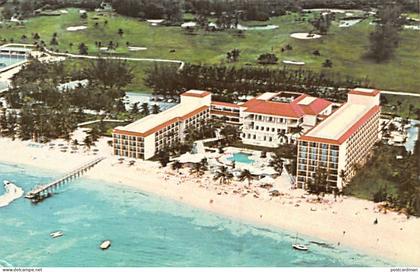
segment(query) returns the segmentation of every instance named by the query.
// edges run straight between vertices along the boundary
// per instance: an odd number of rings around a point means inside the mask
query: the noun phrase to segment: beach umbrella
[[[266,175],[275,175],[279,173],[272,167],[266,167],[262,169],[261,172]]]
[[[254,167],[255,166],[249,166],[248,169],[251,173],[253,175],[259,176],[264,174],[262,170],[262,169]]]
[[[202,161],[205,157],[204,154],[192,154],[188,152],[180,156],[177,160],[181,163],[198,163]]]
[[[275,181],[274,179],[268,176],[265,176],[265,177],[257,181],[259,182],[256,182],[260,185],[267,185],[265,184],[273,185]]]

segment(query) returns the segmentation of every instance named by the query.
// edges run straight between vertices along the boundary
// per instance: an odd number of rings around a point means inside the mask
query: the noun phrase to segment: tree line
[[[35,59],[24,66],[19,73],[12,78],[11,86],[7,92],[3,94],[10,108],[1,118],[2,135],[13,137],[17,136],[22,139],[29,139],[33,138],[38,141],[47,141],[48,139],[62,137],[67,139],[78,123],[85,120],[89,112],[103,113],[108,115],[121,113],[126,111],[123,99],[125,92],[121,89],[131,82],[133,75],[132,70],[125,61],[113,60],[104,60],[92,61],[78,74],[81,78],[71,78],[72,72],[67,70],[63,63],[43,63]],[[79,85],[72,88],[60,88],[59,85],[76,79],[88,79],[90,83],[86,86]]]
[[[108,0],[113,6],[118,14],[146,19],[165,19],[171,22],[181,22],[184,12],[207,16],[227,14],[238,14],[242,20],[257,20],[264,21],[273,16],[280,16],[285,14],[289,11],[295,12],[302,9],[319,8],[363,9],[378,8],[384,2],[381,0],[337,0],[333,1],[319,0],[284,0],[280,1],[274,0],[166,0]],[[10,18],[14,13],[19,14],[23,17],[28,17],[33,15],[35,10],[42,8],[55,9],[70,7],[76,7],[91,10],[99,7],[103,0],[22,0],[18,1],[9,1],[5,4],[2,12],[5,18]],[[417,12],[419,8],[417,0],[400,0],[401,7],[405,11]]]
[[[375,30],[370,35],[370,47],[367,56],[378,62],[385,62],[393,56],[396,49],[400,43],[400,37],[399,33],[402,29],[403,25],[406,21],[406,18],[402,16],[403,6],[403,1],[399,0],[397,1],[389,0],[385,0],[380,6],[376,15],[377,19],[375,21]],[[420,12],[420,5],[419,10]]]
[[[341,75],[337,73],[318,72],[302,69],[292,69],[285,66],[281,68],[249,67],[240,67],[220,65],[205,65],[185,64],[184,68],[180,70],[170,66],[164,65],[156,65],[147,71],[144,84],[153,89],[156,95],[175,96],[188,89],[199,89],[211,91],[217,100],[226,101],[237,101],[240,96],[247,95],[255,95],[259,93],[266,92],[284,90],[302,92],[322,97],[328,97],[338,101],[345,101],[348,88],[352,88],[358,86],[368,86],[369,84],[365,80],[355,79]]]
[[[387,207],[399,210],[408,214],[420,215],[420,138],[418,138],[413,152],[407,152],[404,147],[398,147],[388,146],[384,144],[378,144],[374,150],[372,158],[363,166],[345,189],[344,193],[358,196],[362,195],[376,202],[383,202]]]

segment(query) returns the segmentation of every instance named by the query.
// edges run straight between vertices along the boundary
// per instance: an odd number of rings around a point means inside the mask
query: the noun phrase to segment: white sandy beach
[[[97,155],[103,155],[108,157],[88,173],[86,177],[134,187],[140,190],[179,201],[195,207],[226,216],[233,217],[251,223],[279,228],[307,235],[330,243],[335,246],[348,246],[363,252],[393,260],[399,263],[420,266],[420,219],[412,217],[408,220],[405,215],[399,215],[393,212],[385,214],[379,212],[375,203],[350,197],[338,198],[336,203],[332,197],[326,197],[324,203],[310,203],[313,197],[306,195],[303,190],[289,190],[286,176],[279,177],[276,181],[276,187],[280,189],[283,195],[279,197],[270,197],[265,189],[252,187],[246,189],[245,184],[234,182],[228,186],[220,186],[207,175],[197,178],[188,174],[187,169],[180,170],[186,174],[176,173],[168,168],[160,168],[158,163],[147,161],[137,161],[134,166],[128,166],[127,161],[120,164],[116,157],[111,156],[111,149],[103,138],[98,145],[99,151]],[[28,146],[29,142],[13,141],[0,137],[0,162],[30,166],[57,171],[66,172],[94,158],[93,151],[86,152],[80,147],[76,153],[62,152],[58,146],[52,148],[48,145],[41,147],[34,147]],[[374,219],[378,219],[378,224],[373,224]]]

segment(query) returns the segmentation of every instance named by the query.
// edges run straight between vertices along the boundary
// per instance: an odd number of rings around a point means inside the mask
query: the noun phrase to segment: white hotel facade
[[[113,146],[115,155],[148,160],[173,143],[184,141],[186,129],[191,126],[197,128],[212,118],[221,120],[225,123],[238,126],[241,132],[241,139],[244,144],[269,147],[277,147],[284,143],[298,143],[297,166],[297,186],[303,188],[313,179],[319,167],[324,168],[328,174],[328,180],[332,187],[342,188],[345,184],[355,173],[355,165],[362,165],[366,160],[373,146],[379,139],[379,119],[380,111],[379,100],[380,92],[376,90],[357,88],[348,93],[348,101],[336,110],[333,110],[333,104],[329,101],[299,93],[288,92],[266,93],[240,104],[212,101],[210,93],[205,91],[191,90],[181,94],[180,104],[160,113],[150,115],[126,126],[115,128],[113,132]]]
[[[116,127],[113,131],[113,143],[114,155],[129,157],[137,159],[150,159],[164,149],[174,143],[183,141],[185,136],[185,131],[189,126],[198,127],[202,125],[203,121],[210,119],[210,115],[211,93],[202,91],[191,90],[182,94],[180,104],[158,114],[152,114],[128,125],[123,127]]]
[[[366,161],[375,143],[379,140],[380,96],[380,92],[377,90],[357,88],[348,93],[348,101],[322,122],[299,138],[298,142],[297,167],[297,186],[302,189],[314,178],[319,168],[323,168],[327,174],[327,180],[331,187],[343,188],[350,179],[355,175],[357,167],[363,165]]]
[[[124,127],[116,127],[113,132],[113,146],[115,155],[141,159],[150,159],[166,147],[176,142],[184,141],[186,128],[192,126],[196,128],[212,118],[221,120],[227,124],[236,125],[241,129],[241,138],[244,144],[272,147],[276,147],[283,143],[293,143],[296,139],[296,132],[300,126],[305,130],[314,127],[318,121],[332,113],[332,103],[324,99],[316,98],[304,94],[288,92],[265,93],[242,104],[237,104],[215,101],[211,101],[211,93],[197,90],[191,90],[181,94],[180,104],[158,114],[152,114]]]

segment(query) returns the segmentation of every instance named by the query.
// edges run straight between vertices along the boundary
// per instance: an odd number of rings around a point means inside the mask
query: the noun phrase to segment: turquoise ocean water
[[[84,266],[211,266],[388,266],[392,264],[375,257],[358,253],[350,249],[328,247],[310,244],[310,252],[298,252],[291,249],[295,234],[251,225],[205,212],[171,201],[123,187],[92,180],[80,179],[66,186],[54,196],[35,206],[22,197],[6,207],[0,209],[0,266],[39,266],[43,267]],[[16,166],[0,164],[0,182],[5,179],[10,180],[27,191],[38,183],[45,183],[60,174]],[[112,239],[111,249],[102,252],[98,247],[102,240]],[[48,234],[57,230],[64,230],[65,236],[52,240]],[[307,242],[315,239],[299,236]],[[4,193],[2,186],[0,194]]]

